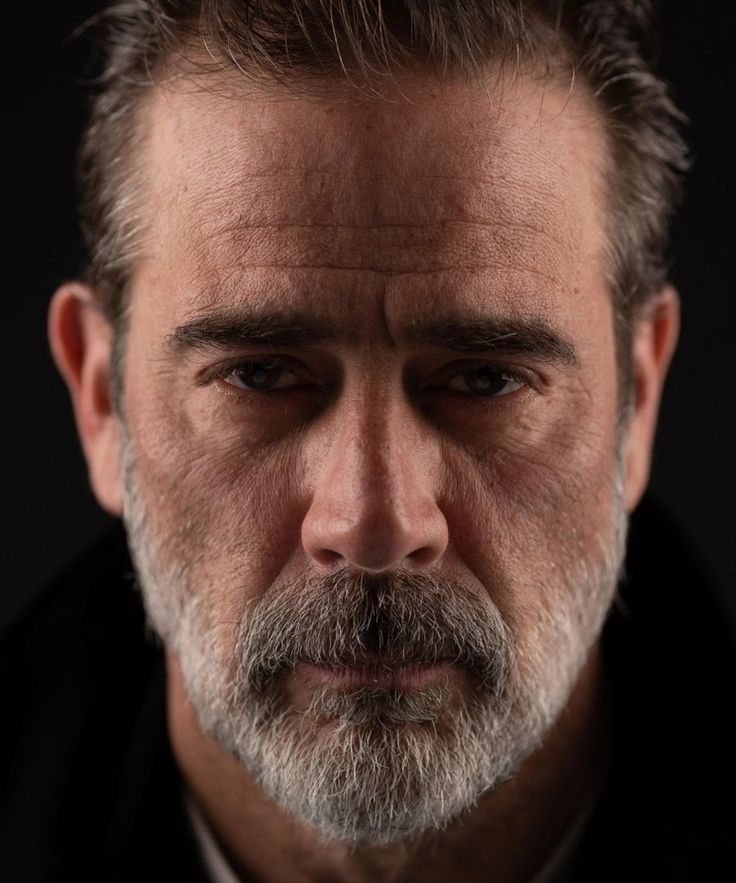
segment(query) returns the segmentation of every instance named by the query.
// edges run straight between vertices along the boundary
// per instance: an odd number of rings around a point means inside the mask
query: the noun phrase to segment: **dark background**
[[[78,82],[96,71],[88,42],[68,42],[72,30],[101,4],[91,1],[50,4],[12,4],[4,10],[5,53],[11,62],[5,90],[7,170],[7,289],[1,300],[5,386],[2,431],[7,487],[2,567],[7,578],[0,609],[3,620],[109,521],[91,495],[66,391],[48,352],[45,329],[47,302],[59,283],[77,273],[81,257],[76,225],[73,175],[74,151],[84,117],[85,90]],[[683,330],[664,396],[650,488],[683,527],[716,583],[736,624],[736,568],[734,520],[734,370],[734,223],[736,140],[734,129],[734,46],[736,12],[716,12],[716,4],[670,4],[663,17],[664,31],[661,69],[673,85],[674,96],[691,121],[686,133],[696,161],[687,183],[687,197],[673,230],[673,279],[682,296]]]

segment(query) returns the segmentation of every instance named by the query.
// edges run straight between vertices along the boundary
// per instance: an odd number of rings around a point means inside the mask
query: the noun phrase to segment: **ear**
[[[628,428],[625,457],[626,477],[625,492],[627,509],[630,513],[636,508],[648,484],[660,401],[667,372],[678,340],[680,324],[680,303],[678,294],[673,287],[667,286],[635,317],[632,332],[632,366],[634,390],[634,404]]]
[[[92,290],[87,286],[75,281],[61,286],[53,295],[48,316],[48,337],[55,362],[70,392],[76,421],[88,467],[91,486],[100,505],[113,515],[120,516],[122,512],[122,489],[119,465],[119,441],[116,417],[111,400],[109,386],[109,368],[113,339],[113,329],[95,301]]]

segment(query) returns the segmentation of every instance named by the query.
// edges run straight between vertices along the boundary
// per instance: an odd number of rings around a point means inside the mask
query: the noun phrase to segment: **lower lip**
[[[297,667],[302,669],[308,676],[336,688],[347,688],[370,687],[378,689],[417,689],[432,683],[440,676],[448,674],[452,663],[443,661],[435,664],[418,663],[389,667],[380,665],[339,668],[317,665],[305,662],[299,662]]]

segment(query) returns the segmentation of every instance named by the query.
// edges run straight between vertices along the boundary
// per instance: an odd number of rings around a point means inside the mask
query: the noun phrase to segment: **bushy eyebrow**
[[[565,335],[542,320],[530,320],[470,317],[466,319],[458,317],[444,319],[428,317],[413,321],[403,337],[409,343],[418,345],[427,344],[462,353],[492,353],[521,354],[531,356],[538,360],[562,366],[577,365],[574,345]]]
[[[292,310],[264,310],[256,308],[239,308],[235,315],[216,311],[199,316],[177,327],[166,339],[170,348],[179,353],[195,350],[229,350],[256,347],[273,349],[332,344],[357,344],[360,338],[357,327],[344,329],[328,318],[319,318]],[[430,345],[465,354],[488,354],[527,355],[540,361],[560,366],[577,365],[574,345],[565,335],[544,320],[494,317],[462,316],[454,313],[443,316],[416,317],[400,335],[400,342],[412,345]]]

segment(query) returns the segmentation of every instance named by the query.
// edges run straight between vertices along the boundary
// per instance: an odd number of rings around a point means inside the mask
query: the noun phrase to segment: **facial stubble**
[[[550,570],[548,590],[538,595],[538,607],[522,643],[487,592],[478,592],[463,584],[409,570],[397,570],[388,575],[343,570],[324,576],[307,575],[288,586],[273,586],[248,604],[238,623],[224,623],[213,608],[206,586],[196,580],[193,549],[177,539],[173,527],[165,538],[151,516],[140,486],[134,445],[121,422],[123,446],[124,522],[149,624],[178,659],[187,693],[202,731],[211,736],[246,769],[269,797],[326,838],[350,844],[387,844],[446,827],[511,777],[543,740],[565,706],[609,610],[622,569],[628,521],[624,503],[621,458],[617,457],[607,535],[598,538],[590,554]],[[460,692],[454,679],[441,677],[426,686],[410,689],[314,687],[307,708],[294,708],[283,685],[300,660],[340,668],[369,654],[393,663],[450,659],[476,688]],[[232,587],[248,598],[247,587]]]

